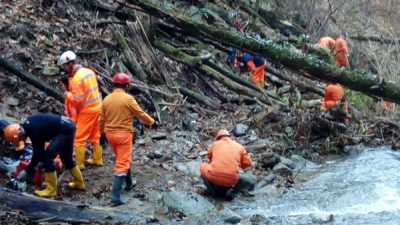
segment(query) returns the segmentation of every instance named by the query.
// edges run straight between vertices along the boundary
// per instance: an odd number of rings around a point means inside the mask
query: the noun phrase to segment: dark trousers
[[[61,125],[59,132],[56,137],[51,140],[50,144],[44,153],[44,156],[42,160],[42,165],[45,172],[52,172],[56,171],[56,166],[53,160],[59,155],[61,161],[67,170],[71,169],[76,166],[76,162],[73,156],[73,148],[74,138],[76,130],[76,126],[73,121],[66,117],[61,117],[60,121]]]

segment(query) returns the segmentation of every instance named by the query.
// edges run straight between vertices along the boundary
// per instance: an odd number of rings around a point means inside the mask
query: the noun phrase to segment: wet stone
[[[293,173],[291,169],[285,165],[281,163],[279,163],[274,166],[273,171],[274,172],[283,176],[286,176],[293,175]]]
[[[202,157],[206,156],[207,155],[207,151],[201,151],[200,153],[199,151],[199,156]]]
[[[156,133],[151,135],[152,140],[153,139],[158,140],[166,139],[167,135],[166,133],[162,132],[158,132]]]
[[[233,135],[236,137],[240,137],[246,135],[247,129],[248,131],[248,126],[247,126],[243,124],[236,124],[234,128],[233,129]]]
[[[231,210],[227,208],[225,208],[220,212],[221,216],[221,217],[226,223],[235,224],[239,223],[242,219],[242,217]]]

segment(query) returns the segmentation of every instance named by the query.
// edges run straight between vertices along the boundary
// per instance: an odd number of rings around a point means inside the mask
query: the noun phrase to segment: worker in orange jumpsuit
[[[333,49],[335,56],[335,60],[334,67],[339,67],[343,66],[347,68],[351,67],[350,66],[348,59],[348,53],[347,38],[347,34],[346,32],[342,32],[340,36],[336,41],[334,46]]]
[[[383,117],[386,117],[388,113],[392,108],[393,110],[393,103],[386,101],[382,100],[381,102],[381,106],[383,110]]]
[[[234,60],[235,65],[240,68],[241,73],[250,72],[252,73],[251,78],[253,83],[257,86],[261,88],[264,88],[265,77],[264,72],[265,72],[266,62],[265,58],[264,58],[260,56],[255,56],[248,53],[244,52],[243,53],[234,49],[233,48],[233,53],[235,57]]]
[[[327,83],[325,90],[325,93],[324,98],[321,102],[321,107],[324,109],[328,109],[332,107],[337,104],[340,104],[342,97],[343,99],[344,93],[343,89],[341,85],[337,83]],[[346,101],[343,106],[343,111],[346,113],[348,113],[348,106]],[[348,122],[349,120],[346,116],[343,121]]]
[[[93,146],[93,158],[86,161],[89,165],[103,166],[102,153],[102,148],[100,144],[100,136],[98,124],[98,120],[102,103],[102,98],[100,92],[95,72],[92,70],[76,63],[76,54],[71,51],[66,51],[60,56],[59,63],[66,72],[69,73],[72,78],[69,84],[71,90],[65,92],[65,98],[77,107],[78,114],[76,123],[77,129],[74,142],[75,154],[75,158],[78,166],[82,171],[85,167],[84,162],[85,157],[86,141],[90,140]]]
[[[202,163],[200,166],[200,170],[201,176],[211,196],[216,197],[222,197],[229,201],[233,199],[233,187],[237,184],[239,177],[239,167],[244,169],[252,165],[252,160],[242,145],[230,139],[230,135],[228,131],[224,129],[217,131],[216,140],[208,151],[207,156],[211,163]]]
[[[65,98],[64,101],[64,108],[65,106],[64,112],[66,116],[76,123],[77,121],[77,117],[78,113],[77,108],[68,98]],[[71,82],[72,78],[72,77],[67,76],[62,78],[60,83],[64,90],[67,91],[71,91],[69,83]]]
[[[114,77],[114,91],[106,97],[103,102],[100,113],[99,126],[101,134],[105,134],[109,144],[110,144],[116,156],[116,163],[114,169],[114,182],[112,191],[111,204],[115,206],[126,203],[120,197],[123,183],[126,183],[125,191],[129,191],[133,186],[133,182],[130,169],[131,163],[133,132],[132,122],[135,116],[145,124],[155,129],[157,129],[159,123],[142,110],[134,98],[126,92],[130,82],[130,78],[127,74],[121,73],[117,73]]]
[[[323,36],[325,37],[321,37],[318,41],[318,45],[324,48],[328,49],[332,49],[336,42],[334,39],[328,36]]]

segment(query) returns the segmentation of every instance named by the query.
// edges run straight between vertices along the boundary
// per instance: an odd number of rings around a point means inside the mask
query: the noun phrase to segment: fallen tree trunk
[[[351,35],[349,36],[350,38],[351,39],[359,41],[369,41],[378,42],[386,44],[393,44],[400,43],[400,38],[393,38],[381,36],[373,36],[357,34],[358,35]]]
[[[183,95],[190,97],[193,100],[209,107],[215,110],[218,110],[222,108],[221,104],[210,99],[204,96],[202,96],[197,93],[193,91],[183,87],[179,87],[179,92]]]
[[[210,67],[199,62],[196,64],[192,63],[196,61],[196,60],[192,58],[199,58],[197,57],[191,56],[183,52],[164,42],[157,40],[156,39],[153,43],[154,46],[165,53],[167,56],[172,58],[188,66],[195,68],[201,72],[201,74],[206,75],[213,79],[214,79],[228,87],[230,89],[238,93],[251,97],[256,97],[265,104],[271,104],[269,100],[273,100],[274,104],[282,105],[283,103],[273,99],[268,99],[267,98],[264,93],[258,92],[254,92],[254,90],[237,83],[230,79],[224,76],[215,70]]]
[[[78,224],[92,224],[96,221],[118,223],[127,223],[132,224],[146,221],[145,218],[134,215],[128,212],[124,212],[120,210],[109,209],[100,207],[94,207],[83,205],[76,205],[72,203],[41,198],[19,192],[5,188],[0,188],[0,202],[3,208],[3,211],[22,211],[24,216],[35,221],[39,220],[42,222],[64,222]]]
[[[390,83],[381,82],[375,75],[347,69],[339,69],[326,64],[324,61],[313,55],[306,55],[289,50],[282,46],[278,45],[271,40],[265,40],[261,42],[243,36],[208,24],[193,20],[184,15],[170,11],[160,9],[148,0],[128,0],[127,2],[140,7],[145,11],[154,16],[162,18],[175,25],[185,29],[191,32],[192,36],[201,36],[217,40],[226,45],[235,47],[257,55],[261,55],[266,57],[271,60],[283,65],[291,69],[299,71],[303,73],[325,81],[339,83],[353,90],[381,97],[387,101],[400,103],[400,86]],[[120,0],[116,0],[119,4],[127,6],[126,3]]]
[[[0,67],[2,67],[7,71],[17,76],[24,81],[25,81],[44,92],[50,96],[53,97],[59,101],[63,103],[64,101],[64,97],[62,92],[51,86],[42,80],[26,71],[23,67],[15,62],[14,62],[2,57],[0,57]]]

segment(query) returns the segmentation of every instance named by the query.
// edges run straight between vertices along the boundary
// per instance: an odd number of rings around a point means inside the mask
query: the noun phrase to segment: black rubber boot
[[[126,186],[125,189],[125,191],[129,191],[133,189],[133,188],[136,184],[136,183],[133,179],[131,174],[131,170],[129,168],[125,179]]]
[[[214,199],[217,195],[215,187],[215,185],[214,185],[208,181],[205,177],[206,176],[201,175],[201,177],[204,183],[207,188],[207,190],[210,196],[214,197]]]
[[[227,190],[226,191],[224,195],[224,199],[227,201],[232,201],[234,198],[233,190],[234,189],[230,188]]]
[[[114,182],[112,192],[111,202],[112,206],[116,206],[121,205],[127,203],[124,201],[122,201],[121,196],[122,187],[125,179],[127,178],[124,176],[114,176]]]

